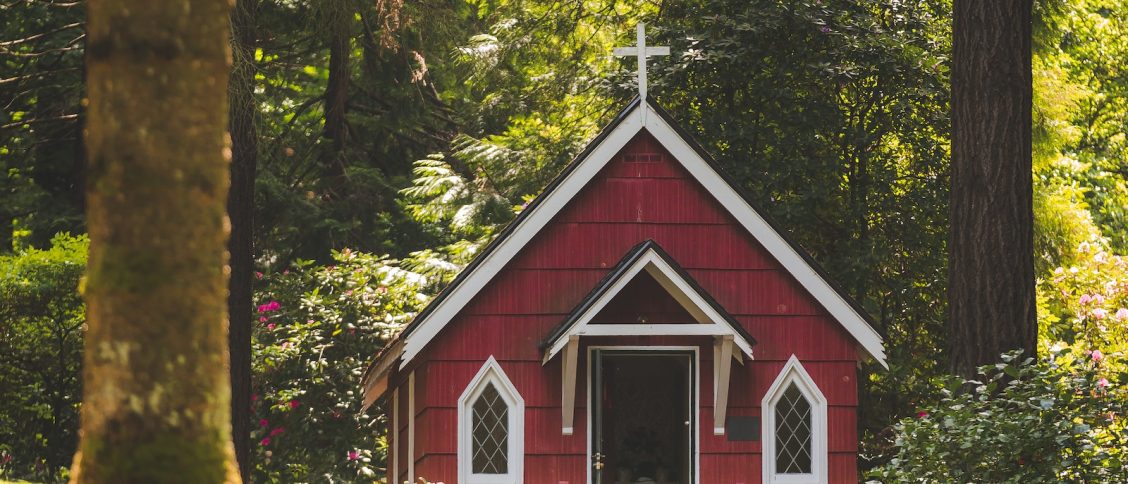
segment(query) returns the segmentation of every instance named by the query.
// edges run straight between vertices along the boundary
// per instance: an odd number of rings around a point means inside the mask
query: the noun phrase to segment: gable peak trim
[[[502,268],[640,131],[645,129],[767,250],[827,311],[854,338],[865,353],[887,368],[882,338],[869,323],[864,313],[850,297],[831,283],[815,262],[779,231],[746,200],[714,165],[704,150],[676,127],[669,114],[651,102],[636,97],[540,195],[445,289],[408,325],[398,338],[404,340],[401,347],[380,357],[398,359],[400,369],[404,369],[413,359]],[[381,378],[375,374],[365,377]]]

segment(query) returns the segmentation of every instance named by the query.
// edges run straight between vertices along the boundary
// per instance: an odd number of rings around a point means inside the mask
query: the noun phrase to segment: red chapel
[[[797,245],[738,192],[707,155],[659,106],[642,96],[634,101],[441,293],[376,358],[362,380],[366,407],[378,401],[388,420],[388,483],[416,482],[418,478],[449,484],[566,484],[675,483],[725,484],[857,482],[857,419],[859,362],[869,359],[885,366],[884,343],[861,308]]]

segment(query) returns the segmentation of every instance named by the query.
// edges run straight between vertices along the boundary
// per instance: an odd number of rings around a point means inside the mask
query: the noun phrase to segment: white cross
[[[646,56],[659,56],[670,55],[669,46],[647,47],[644,30],[645,24],[640,22],[637,26],[637,45],[629,47],[616,47],[614,50],[614,55],[619,56],[638,56],[638,86],[640,98],[645,102],[647,94],[647,83]]]

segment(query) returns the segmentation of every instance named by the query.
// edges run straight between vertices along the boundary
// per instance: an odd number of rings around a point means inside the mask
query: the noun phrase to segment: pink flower
[[[1103,360],[1103,353],[1099,350],[1093,350],[1090,355],[1092,360],[1095,362],[1099,362],[1099,361]]]
[[[267,446],[270,444],[271,440],[269,437],[265,437],[260,441],[260,445],[263,446]]]
[[[269,426],[269,423],[267,419],[261,419],[259,422],[260,427],[262,427],[264,428]]]
[[[290,400],[289,405],[291,409],[295,409],[299,407],[300,403],[299,401],[295,400]]]
[[[1107,312],[1105,309],[1101,308],[1097,308],[1092,311],[1092,315],[1095,319],[1099,320],[1103,319],[1107,316]]]
[[[1102,304],[1105,302],[1105,298],[1103,295],[1099,294],[1095,294],[1092,298],[1092,302],[1095,304]]]
[[[284,428],[282,427],[277,427],[271,431],[269,435],[272,436],[270,437],[276,436],[284,432]]]
[[[820,30],[821,33],[826,34],[830,33],[831,31],[831,29],[827,26],[821,26],[819,30]]]
[[[269,312],[274,311],[280,309],[280,303],[272,300],[269,303],[258,306],[257,310],[261,313]]]
[[[261,272],[256,271],[255,273],[255,277],[258,279],[262,279],[263,277],[263,273]]]
[[[250,398],[251,402],[254,402],[258,400],[258,395],[256,394],[252,394]]]
[[[928,417],[929,413],[924,411],[921,411],[916,414],[916,415],[918,419]]]
[[[1121,321],[1128,320],[1128,308],[1120,308],[1115,314],[1116,319]]]
[[[266,326],[268,330],[272,330],[275,329],[276,325],[275,323],[270,323]]]
[[[1105,388],[1109,387],[1110,383],[1109,382],[1106,378],[1102,378],[1098,380],[1097,384],[1098,388]]]
[[[348,454],[348,460],[350,461],[354,461],[358,459],[359,455],[357,451],[349,451]]]
[[[261,316],[259,319],[259,323],[268,321],[268,317],[264,316]]]
[[[1083,305],[1090,303],[1092,300],[1092,296],[1088,294],[1083,294],[1079,299],[1079,303]]]

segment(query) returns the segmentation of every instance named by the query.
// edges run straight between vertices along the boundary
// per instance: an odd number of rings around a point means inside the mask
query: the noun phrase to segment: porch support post
[[[572,435],[574,431],[573,423],[574,417],[577,364],[579,341],[579,336],[574,335],[569,337],[568,341],[563,351],[562,372],[561,406],[562,418],[562,435]]]
[[[733,345],[734,339],[732,335],[716,336],[714,343],[714,406],[713,410],[714,420],[714,435],[723,435],[725,431],[730,375],[733,355]]]

